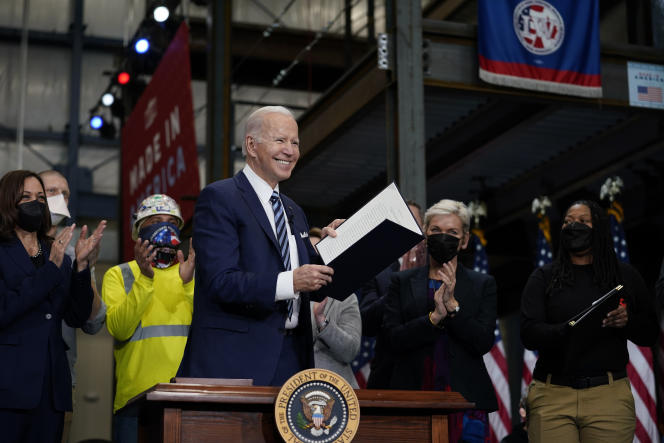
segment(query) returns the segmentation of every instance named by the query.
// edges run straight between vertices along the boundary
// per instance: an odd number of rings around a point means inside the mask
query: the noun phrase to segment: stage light
[[[103,105],[108,107],[112,105],[114,103],[115,99],[114,95],[110,92],[106,92],[106,93],[102,95],[101,101]]]
[[[124,85],[128,84],[131,78],[129,73],[124,71],[121,71],[117,76],[117,81],[120,85]]]
[[[153,13],[153,17],[155,21],[161,23],[167,20],[170,14],[169,9],[165,6],[161,5],[163,6],[158,6],[154,9]]]
[[[138,40],[137,40],[134,46],[135,50],[138,54],[143,54],[147,52],[150,46],[149,42],[146,38],[142,38]]]
[[[97,130],[98,130],[104,125],[104,121],[102,117],[98,115],[93,115],[90,119],[89,123],[91,128]]]

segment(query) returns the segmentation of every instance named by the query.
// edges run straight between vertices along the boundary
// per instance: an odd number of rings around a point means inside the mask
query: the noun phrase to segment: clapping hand
[[[177,258],[180,265],[179,270],[179,274],[181,279],[184,284],[188,283],[192,280],[194,276],[195,264],[195,251],[193,247],[193,238],[190,238],[189,249],[189,254],[187,260],[185,261],[183,252],[180,250],[177,251]]]
[[[88,229],[87,225],[84,225],[75,246],[75,250],[77,266],[77,271],[80,272],[87,268],[91,257],[96,259],[102,236],[107,224],[106,220],[102,220],[98,225],[92,235],[88,237]]]
[[[64,228],[61,232],[56,235],[51,247],[49,258],[57,267],[61,267],[66,248],[70,241],[73,235],[73,229],[75,228],[75,224]]]
[[[438,271],[438,274],[443,283],[443,287],[445,288],[443,295],[443,302],[445,307],[448,312],[454,311],[459,304],[455,299],[454,295],[456,280],[456,264],[452,264],[450,261],[443,264],[442,269]]]
[[[313,312],[316,322],[319,327],[325,322],[325,316],[324,312],[328,299],[326,296],[321,302],[315,302],[313,308]]]
[[[156,256],[156,250],[153,245],[152,246],[148,240],[141,240],[140,238],[136,240],[134,247],[134,256],[137,263],[142,274],[149,278],[153,278],[154,274],[154,270],[152,268],[152,263]]]

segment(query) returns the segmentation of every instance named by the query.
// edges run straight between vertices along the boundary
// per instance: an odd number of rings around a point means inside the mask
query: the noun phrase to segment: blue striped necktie
[[[289,247],[288,235],[286,227],[286,220],[281,199],[280,201],[279,192],[273,191],[272,195],[270,199],[274,213],[276,234],[279,245],[281,257],[286,271],[291,270],[290,250]],[[291,318],[293,311],[293,299],[289,299],[287,304],[288,306],[288,318]]]

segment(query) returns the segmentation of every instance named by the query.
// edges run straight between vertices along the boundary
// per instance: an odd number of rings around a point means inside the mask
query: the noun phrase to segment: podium
[[[275,426],[274,407],[279,388],[258,386],[229,386],[214,384],[158,384],[131,400],[139,407],[139,442],[197,443],[227,441],[231,442],[283,442]],[[448,428],[447,414],[474,407],[474,403],[468,402],[457,392],[380,390],[355,390],[360,406],[360,424],[353,442],[434,442],[438,443],[447,442]]]

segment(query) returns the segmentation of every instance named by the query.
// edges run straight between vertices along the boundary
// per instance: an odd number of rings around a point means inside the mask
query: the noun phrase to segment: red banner
[[[147,196],[160,193],[169,195],[180,204],[184,221],[189,220],[193,216],[194,200],[182,200],[186,196],[197,196],[200,189],[191,86],[189,35],[187,26],[184,22],[178,30],[144,92],[127,120],[122,132],[122,208],[123,262],[133,259],[133,242],[131,238],[132,216],[140,202]]]

